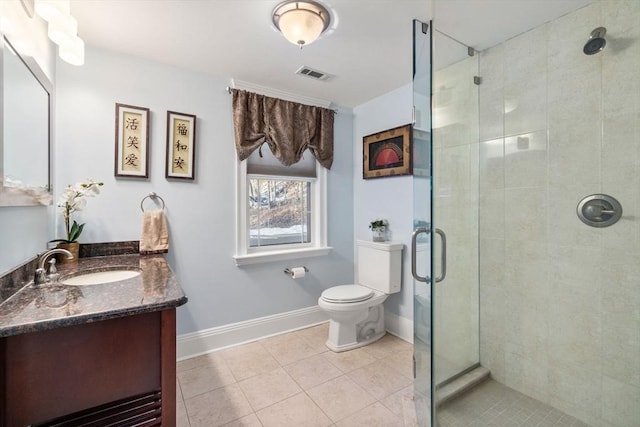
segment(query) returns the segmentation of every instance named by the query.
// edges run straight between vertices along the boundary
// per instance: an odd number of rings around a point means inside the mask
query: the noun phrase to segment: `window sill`
[[[234,258],[236,266],[240,267],[241,266],[278,261],[328,255],[332,248],[327,246],[328,247],[314,248],[310,248],[290,250],[275,251],[242,255],[235,255]]]

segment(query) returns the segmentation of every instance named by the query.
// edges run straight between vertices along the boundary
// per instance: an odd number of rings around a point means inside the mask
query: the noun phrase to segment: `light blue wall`
[[[49,213],[50,208],[43,206],[30,206],[26,207],[0,207],[0,231],[2,235],[0,242],[0,275],[9,271],[46,249],[46,242],[50,240]]]
[[[87,207],[76,219],[87,224],[81,242],[139,240],[141,221],[140,200],[152,190],[164,198],[170,231],[170,250],[167,259],[189,298],[189,303],[178,311],[178,334],[185,333],[316,305],[320,293],[327,287],[351,282],[353,275],[353,118],[350,113],[336,115],[334,165],[328,175],[329,243],[334,249],[329,256],[256,265],[237,268],[232,258],[235,249],[235,153],[232,130],[231,97],[225,90],[228,80],[94,48],[87,48],[85,66],[76,67],[57,61],[57,159],[55,177],[60,186],[89,178],[103,181],[102,194],[88,201]],[[148,179],[114,179],[114,122],[116,102],[150,108],[150,175]],[[167,181],[164,177],[167,109],[197,115],[196,181],[192,182]],[[305,264],[311,271],[304,279],[294,281],[283,274],[284,267]]]
[[[354,227],[356,239],[371,240],[371,232],[367,226],[373,219],[382,218],[388,220],[392,241],[403,243],[405,247],[403,254],[403,271],[401,292],[391,296],[384,302],[386,311],[407,319],[413,319],[413,285],[410,266],[410,248],[413,214],[413,181],[411,176],[390,177],[365,180],[362,177],[363,166],[362,137],[412,122],[412,85],[408,84],[354,108],[354,160],[353,169],[354,191]]]

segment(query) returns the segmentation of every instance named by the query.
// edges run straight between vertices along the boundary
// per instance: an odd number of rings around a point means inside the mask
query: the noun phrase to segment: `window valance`
[[[308,148],[320,164],[329,170],[333,162],[334,111],[326,108],[306,105],[236,89],[232,89],[233,103],[233,117],[235,132],[235,143],[239,161],[246,159],[257,149],[266,142],[274,156],[285,166],[297,163],[301,158],[304,151]]]

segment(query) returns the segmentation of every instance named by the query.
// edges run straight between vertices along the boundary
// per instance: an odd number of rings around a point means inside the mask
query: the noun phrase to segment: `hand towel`
[[[164,213],[162,210],[155,210],[151,211],[145,211],[143,215],[142,232],[140,242],[140,254],[152,254],[167,253],[169,245],[168,227]]]

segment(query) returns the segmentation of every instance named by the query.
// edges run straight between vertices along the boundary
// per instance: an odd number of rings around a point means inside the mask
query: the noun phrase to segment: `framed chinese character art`
[[[167,111],[167,139],[166,162],[166,178],[174,178],[194,180],[195,176],[196,116],[189,114]]]
[[[363,137],[363,179],[408,175],[412,175],[412,126],[409,124]]]
[[[117,103],[116,107],[115,168],[114,172],[116,177],[131,177],[148,178],[149,172],[148,152],[149,150],[149,108],[140,107]]]

